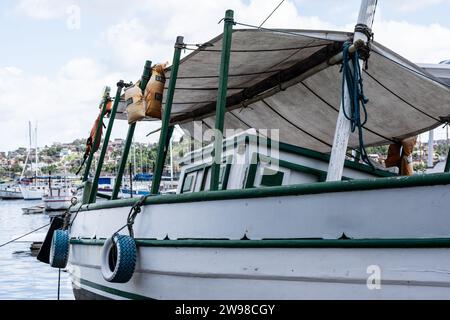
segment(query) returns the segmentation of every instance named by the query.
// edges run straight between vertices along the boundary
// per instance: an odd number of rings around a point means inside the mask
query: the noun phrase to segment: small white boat
[[[66,187],[62,187],[54,186],[56,187],[51,187],[47,189],[43,197],[44,206],[46,211],[62,211],[66,210],[70,207],[72,199],[74,198],[76,191],[72,188]]]
[[[41,200],[45,192],[46,188],[46,186],[42,185],[20,185],[20,189],[24,200]]]
[[[23,199],[23,196],[21,191],[19,187],[18,186],[10,185],[6,185],[1,187],[0,188],[0,198],[6,200],[16,200]]]
[[[39,206],[35,206],[27,208],[22,208],[23,213],[27,215],[36,214],[40,214],[44,213],[45,209],[43,205],[37,205]]]

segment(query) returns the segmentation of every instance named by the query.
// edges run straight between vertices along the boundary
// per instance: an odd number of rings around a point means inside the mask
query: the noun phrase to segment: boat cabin
[[[326,180],[330,156],[326,154],[279,142],[275,142],[267,138],[259,136],[256,130],[249,130],[224,140],[223,146],[223,162],[221,166],[219,177],[219,190],[229,190],[296,185],[317,182],[325,182]],[[183,194],[210,190],[213,143],[203,148],[187,154],[181,162],[182,168],[178,193]],[[395,172],[379,167],[373,168],[356,160],[346,160],[343,180],[364,179],[396,176]]]

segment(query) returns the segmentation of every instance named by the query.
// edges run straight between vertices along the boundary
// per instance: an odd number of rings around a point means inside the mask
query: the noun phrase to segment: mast
[[[429,132],[428,151],[428,159],[427,164],[428,168],[433,168],[434,166],[433,158],[434,154],[434,130],[432,130]]]
[[[37,123],[36,121],[35,132],[35,165],[35,185],[37,185],[38,169],[38,158],[37,135]]]
[[[328,171],[327,181],[340,181],[342,178],[349,138],[351,133],[351,122],[345,117],[344,108],[347,110],[347,114],[350,114],[351,98],[349,94],[347,85],[344,76],[344,97],[342,97],[340,110],[337,122],[333,145]],[[362,0],[358,19],[354,35],[353,43],[355,43],[362,40],[367,45],[370,40],[367,31],[370,31],[372,27],[377,4],[377,0]],[[360,65],[362,68],[362,62],[360,59]]]
[[[173,185],[174,176],[173,161],[173,136],[172,139],[170,141],[170,149],[169,147],[170,153],[170,171],[171,185],[171,189]]]
[[[25,163],[20,177],[20,181],[23,179],[26,169],[30,155],[31,151],[32,144],[31,133],[31,121],[29,121],[28,131],[29,135],[29,144],[28,151],[26,157]]]

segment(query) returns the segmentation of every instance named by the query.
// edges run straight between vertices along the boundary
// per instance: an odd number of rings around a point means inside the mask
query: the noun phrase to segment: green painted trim
[[[258,155],[257,153],[253,153],[251,158],[251,162],[248,169],[246,181],[245,185],[245,189],[249,189],[254,188],[254,184],[256,177],[257,170],[259,159]]]
[[[121,94],[124,87],[124,81],[120,81],[117,85],[117,89],[115,98],[113,106],[111,112],[108,125],[103,144],[102,149],[100,154],[96,171],[92,185],[92,187],[89,198],[89,203],[95,203],[96,201],[98,188],[98,184],[101,173],[102,172],[103,164],[107,151],[109,143],[110,138],[114,124],[118,107],[120,100]]]
[[[285,186],[281,187],[261,188],[238,190],[233,190],[210,192],[199,192],[188,194],[167,195],[147,197],[144,205],[150,205],[218,201],[275,197],[310,195],[345,192],[362,191],[419,187],[445,185],[450,185],[450,173],[438,173],[440,174],[421,175],[405,177],[382,178],[359,180],[317,183]],[[130,207],[141,199],[124,199],[88,205],[84,205],[80,210],[85,211],[125,207]],[[76,211],[77,207],[71,210]]]
[[[97,124],[96,132],[90,153],[89,154],[88,161],[87,159],[85,170],[82,181],[85,182],[87,181],[89,177],[89,173],[91,168],[95,152],[94,151],[95,146],[99,144],[101,139],[101,136],[100,131],[102,127],[103,123],[103,120],[106,114],[107,105],[109,101],[109,96],[111,88],[106,86],[102,100],[101,107],[101,113],[98,125]]]
[[[77,280],[81,285],[84,285],[92,288],[98,290],[121,297],[132,300],[151,300],[151,298],[124,291],[105,286],[92,282],[88,280],[79,278],[74,276],[75,275],[71,275],[72,277],[73,278]]]
[[[168,148],[173,131],[174,126],[170,126],[170,120],[172,107],[176,86],[180,61],[181,53],[184,47],[184,37],[177,37],[174,53],[166,101],[162,117],[162,123],[157,155],[156,164],[154,172],[151,190],[151,194],[155,195],[159,193],[160,185]]]
[[[221,188],[222,192],[223,191],[227,190],[229,181],[229,178],[231,171],[233,159],[233,156],[229,156],[226,160],[225,166],[225,170]]]
[[[136,243],[138,247],[161,247],[184,248],[450,248],[450,238],[432,238],[428,239],[363,239],[341,240],[334,239],[330,240],[326,239],[303,239],[265,240],[162,240],[136,239]],[[69,243],[73,245],[96,246],[103,246],[106,240],[71,239]]]
[[[123,152],[122,153],[121,161],[119,167],[111,199],[114,200],[118,199],[123,177],[127,163],[132,142],[136,126],[136,123],[132,123],[134,124],[129,125],[128,131]],[[141,78],[141,90],[144,91],[151,76],[152,71],[151,67],[152,63],[151,61],[146,61],[144,68],[143,74]]]
[[[231,52],[233,28],[234,22],[234,12],[231,10],[227,10],[224,19],[224,29],[222,43],[221,61],[220,68],[218,94],[216,107],[215,126],[215,137],[213,155],[213,162],[211,172],[210,191],[219,191],[219,178],[221,165],[224,124],[227,101],[228,78]]]
[[[450,151],[447,157],[447,160],[444,172],[449,173],[450,171]]]

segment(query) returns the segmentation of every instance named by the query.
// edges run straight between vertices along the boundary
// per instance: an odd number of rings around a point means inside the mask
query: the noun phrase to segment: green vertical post
[[[210,191],[218,191],[219,185],[219,181],[220,169],[222,161],[223,136],[225,112],[226,112],[227,95],[228,79],[233,28],[234,22],[234,12],[231,10],[227,10],[224,20],[224,27],[220,73],[218,93],[216,109],[215,137],[213,155],[213,161],[211,173],[211,178]]]
[[[162,124],[158,148],[156,163],[152,183],[151,194],[158,194],[165,162],[168,148],[173,131],[173,126],[170,126],[170,122],[171,112],[175,90],[178,75],[181,53],[185,46],[183,37],[179,36],[176,41],[175,48],[171,70],[169,85],[167,93],[167,96],[162,118]]]
[[[98,187],[98,182],[102,171],[103,163],[105,158],[109,143],[110,138],[114,124],[119,103],[123,88],[125,87],[125,83],[122,79],[121,81],[117,83],[117,89],[115,98],[114,103],[112,108],[108,125],[104,141],[98,162],[89,199],[89,203],[95,203],[97,195]]]
[[[443,172],[449,173],[450,171],[450,150],[447,157],[446,167],[445,165],[445,171]]]
[[[104,93],[101,105],[101,111],[100,120],[98,124],[96,129],[96,133],[90,153],[88,159],[86,163],[86,166],[83,178],[83,182],[87,181],[89,177],[89,173],[92,165],[93,158],[95,153],[94,150],[95,146],[99,144],[101,137],[100,131],[102,127],[103,123],[103,119],[106,113],[107,105],[109,101],[110,88],[106,86]]]
[[[114,200],[118,198],[119,193],[124,173],[126,167],[129,154],[136,126],[136,122],[128,126],[129,127],[121,160],[116,178],[115,184],[112,195],[111,199]],[[152,62],[150,61],[146,61],[143,74],[141,80],[141,90],[144,91],[151,76],[152,70],[151,66]]]

